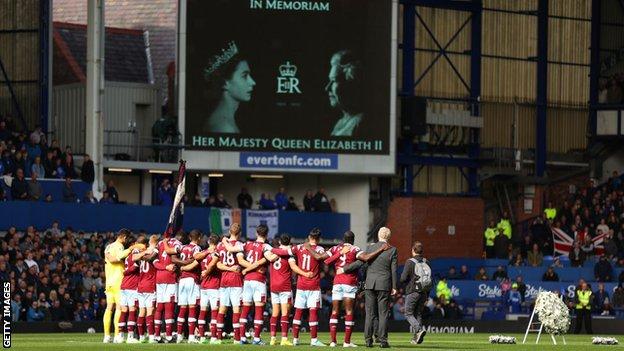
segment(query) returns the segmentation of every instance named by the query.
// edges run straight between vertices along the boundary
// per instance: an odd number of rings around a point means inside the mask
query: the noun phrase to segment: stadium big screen
[[[180,28],[180,124],[186,147],[184,154],[190,168],[217,170],[317,171],[377,174],[394,173],[394,155],[396,86],[396,1],[390,0],[187,0],[182,2]]]

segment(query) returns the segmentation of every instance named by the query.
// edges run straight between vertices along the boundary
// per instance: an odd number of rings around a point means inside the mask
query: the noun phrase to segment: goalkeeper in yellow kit
[[[124,245],[130,238],[131,232],[127,229],[121,229],[118,233],[115,242],[107,245],[104,252],[105,256],[105,266],[106,286],[105,290],[106,298],[106,308],[103,319],[104,329],[104,343],[109,343],[113,341],[111,337],[110,329],[111,323],[111,317],[115,308],[114,319],[114,325],[115,343],[124,342],[120,338],[118,324],[121,312],[120,304],[121,294],[121,288],[120,288],[124,273],[124,260],[134,248],[134,245],[124,250]]]

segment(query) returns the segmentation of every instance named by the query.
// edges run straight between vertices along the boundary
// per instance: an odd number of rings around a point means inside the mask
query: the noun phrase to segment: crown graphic
[[[236,43],[232,40],[225,49],[224,47],[221,51],[221,54],[214,55],[210,60],[207,67],[204,72],[205,76],[209,76],[216,71],[222,66],[228,62],[239,52]]]
[[[297,70],[297,66],[293,65],[288,60],[287,62],[279,67],[279,71],[281,76],[286,77],[292,77],[296,76]]]

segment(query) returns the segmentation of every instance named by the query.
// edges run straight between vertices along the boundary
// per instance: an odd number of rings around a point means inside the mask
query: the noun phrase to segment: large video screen
[[[392,26],[392,2],[384,0],[335,0],[313,1],[263,0],[187,0],[186,81],[186,143],[191,149],[282,152],[301,151],[316,153],[387,154],[389,150],[391,53],[389,49]]]

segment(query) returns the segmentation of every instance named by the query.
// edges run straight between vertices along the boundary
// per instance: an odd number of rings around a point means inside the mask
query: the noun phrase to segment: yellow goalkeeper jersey
[[[107,253],[119,259],[121,261],[114,263],[105,258],[105,268],[106,282],[106,287],[111,287],[119,289],[123,278],[125,266],[122,257],[124,249],[123,244],[116,241],[106,246],[105,251],[105,257]]]

